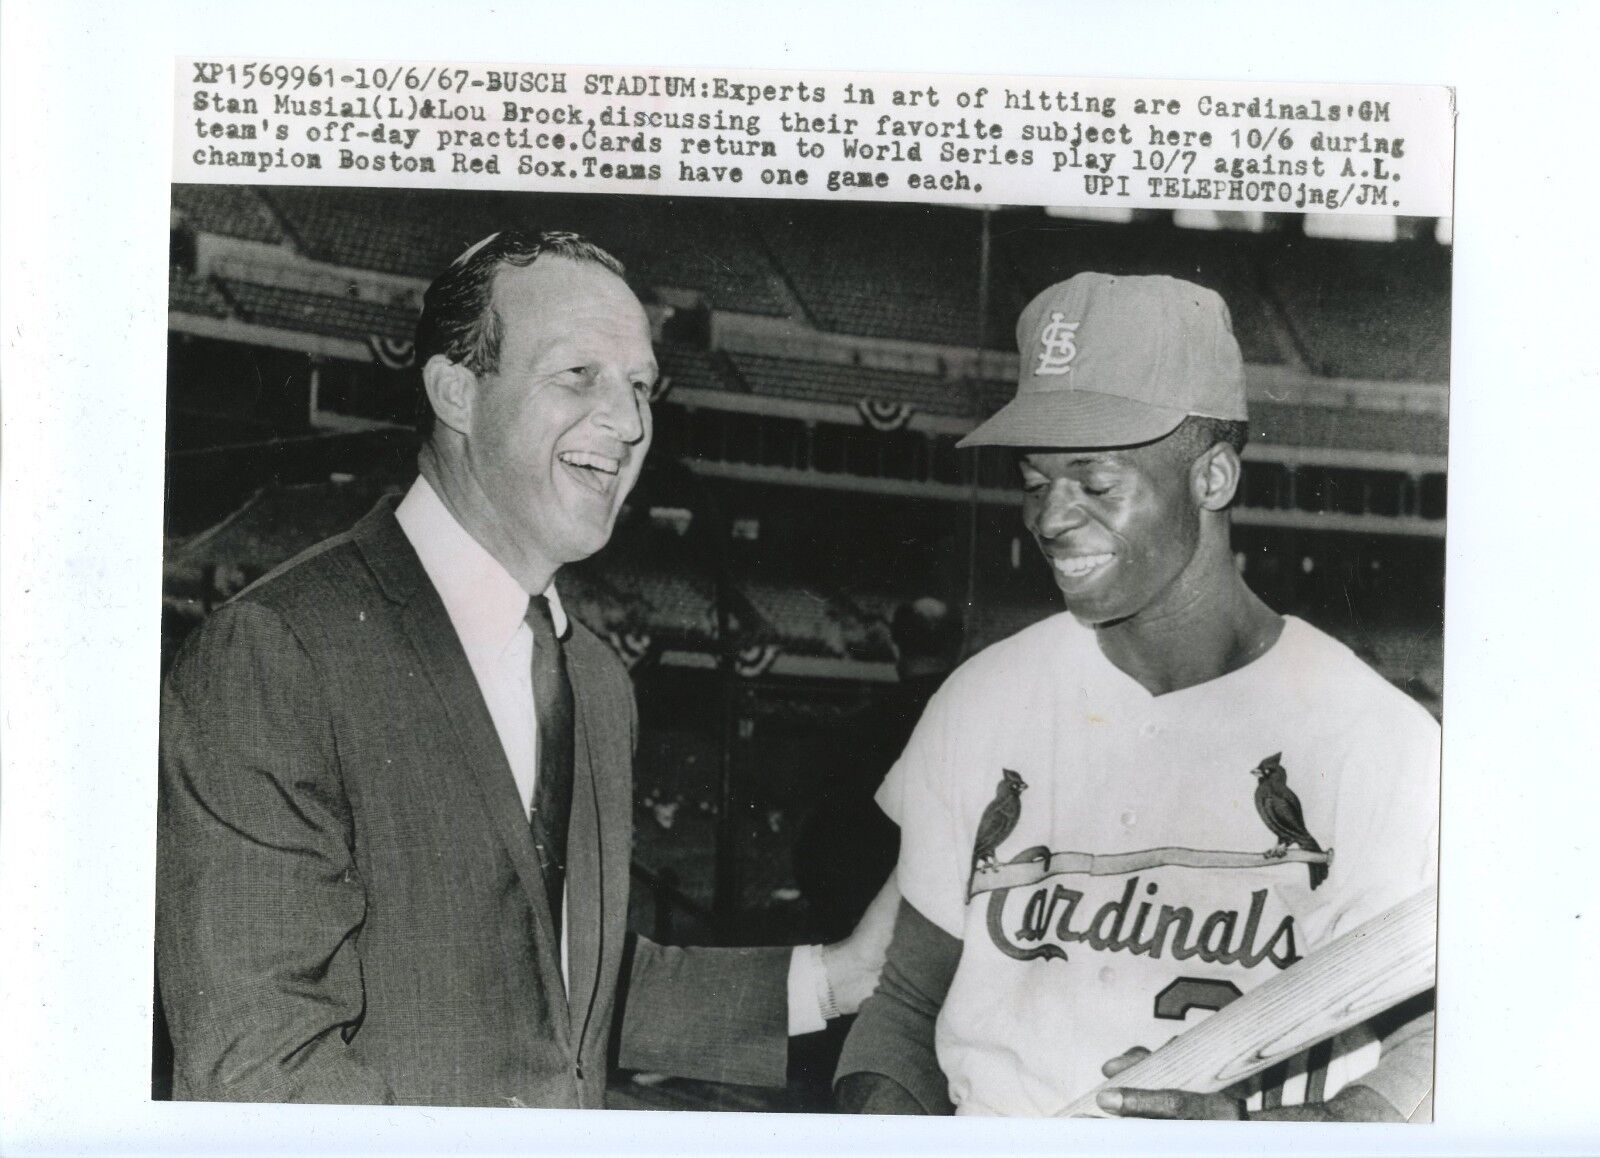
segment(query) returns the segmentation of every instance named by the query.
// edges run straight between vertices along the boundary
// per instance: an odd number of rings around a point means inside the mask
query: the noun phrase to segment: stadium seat
[[[274,244],[283,243],[284,235],[270,209],[262,200],[257,190],[249,187],[217,185],[173,185],[173,206],[190,229],[239,239]]]
[[[700,390],[720,391],[737,390],[740,385],[730,381],[721,371],[713,354],[708,351],[669,341],[657,342],[655,348],[660,373],[670,381],[672,388],[683,387]]]
[[[1262,264],[1266,283],[1279,302],[1310,369],[1319,374],[1362,379],[1448,382],[1449,371],[1450,299],[1450,249],[1427,242],[1354,242],[1297,237],[1264,253]]]
[[[169,310],[211,317],[227,317],[230,312],[227,302],[208,280],[173,265],[169,270]]]
[[[360,340],[376,335],[403,340],[409,339],[415,331],[416,313],[414,309],[356,298],[342,298],[281,286],[265,286],[223,277],[219,283],[244,320],[268,326]]]
[[[827,205],[795,204],[757,206],[751,210],[765,244],[817,326],[833,332],[968,347],[979,341],[981,219],[971,211],[924,206],[858,205],[845,216]],[[1018,303],[991,299],[982,342],[991,348],[1006,348],[1010,343],[1010,320]]]
[[[959,381],[871,367],[815,362],[733,351],[727,355],[753,394],[852,405],[866,399],[895,403],[907,403],[920,410],[946,415],[974,415],[981,410],[983,402],[972,398],[969,386]]]
[[[1444,415],[1410,412],[1275,403],[1257,400],[1250,404],[1251,441],[1257,444],[1437,455],[1445,455],[1447,448],[1447,423]]]

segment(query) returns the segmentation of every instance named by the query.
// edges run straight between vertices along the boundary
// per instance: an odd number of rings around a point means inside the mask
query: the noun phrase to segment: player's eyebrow
[[[1092,464],[1107,461],[1112,457],[1105,451],[1089,451],[1080,453],[1067,460],[1065,466]],[[1038,457],[1043,457],[1058,453],[1069,453],[1050,449],[1034,449],[1018,453],[1017,460],[1022,463],[1026,463]]]
[[[1105,465],[1114,461],[1110,455],[1100,452],[1077,455],[1066,460],[1062,465],[1067,468]]]

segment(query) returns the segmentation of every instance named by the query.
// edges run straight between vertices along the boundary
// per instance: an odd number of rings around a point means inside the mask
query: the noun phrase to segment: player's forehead
[[[1072,448],[1032,448],[1019,451],[1016,458],[1020,466],[1041,473],[1058,473],[1068,469],[1110,464],[1117,461],[1114,452],[1098,449]]]
[[[1046,447],[1020,448],[1016,456],[1017,465],[1024,474],[1060,477],[1095,471],[1148,471],[1160,468],[1170,456],[1165,454],[1159,442],[1132,447],[1080,447],[1068,448]]]
[[[638,300],[622,279],[601,264],[547,255],[524,267],[506,266],[496,273],[492,293],[493,305],[502,330],[502,361],[514,365],[569,358],[614,361],[630,371],[655,370],[648,317]]]

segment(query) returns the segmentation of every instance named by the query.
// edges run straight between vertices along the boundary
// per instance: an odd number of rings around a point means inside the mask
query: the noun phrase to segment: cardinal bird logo
[[[1029,787],[1017,772],[1003,768],[1003,775],[997,787],[994,799],[987,805],[980,819],[974,844],[973,861],[974,872],[991,870],[997,867],[996,849],[1010,836],[1020,819],[1021,807],[1020,794]]]
[[[1281,762],[1282,752],[1266,757],[1251,772],[1259,780],[1254,797],[1255,806],[1262,821],[1277,839],[1277,844],[1264,855],[1281,859],[1291,844],[1308,852],[1319,853],[1324,851],[1306,827],[1299,798],[1287,784],[1287,771]],[[1308,863],[1311,889],[1315,889],[1327,878],[1328,870],[1326,863]]]

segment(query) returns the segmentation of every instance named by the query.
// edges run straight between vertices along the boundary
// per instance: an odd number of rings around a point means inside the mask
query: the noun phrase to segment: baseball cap
[[[1190,414],[1230,420],[1247,419],[1242,358],[1225,303],[1216,292],[1167,276],[1121,276],[1085,272],[1043,290],[1024,310],[1016,328],[1021,370],[1016,397],[957,444],[961,446],[1093,447],[1134,445],[1166,436]]]

